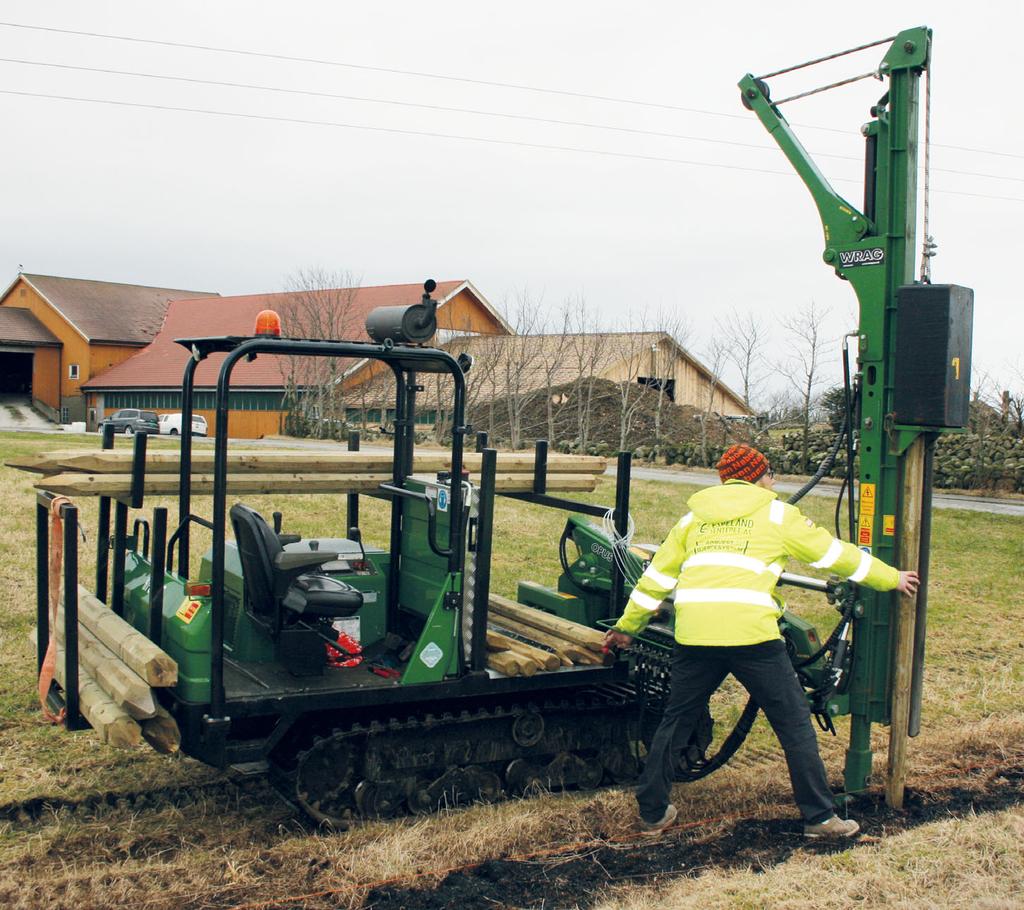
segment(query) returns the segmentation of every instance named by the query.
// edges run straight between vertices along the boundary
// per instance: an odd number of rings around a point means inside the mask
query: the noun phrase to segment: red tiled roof
[[[0,307],[0,344],[35,346],[61,346],[61,341],[45,327],[29,309],[6,305]]]
[[[211,293],[32,274],[22,274],[23,278],[34,288],[89,341],[144,345],[153,340],[160,328],[170,301],[187,298],[210,297]]]
[[[169,305],[163,326],[151,344],[131,358],[94,377],[82,387],[88,390],[139,388],[180,388],[184,367],[189,355],[174,339],[252,334],[257,314],[264,309],[275,309],[282,315],[284,334],[289,335],[288,310],[318,300],[325,306],[338,306],[343,299],[344,317],[333,321],[333,328],[347,340],[368,340],[364,326],[366,314],[380,306],[418,303],[423,292],[421,283],[314,292],[293,292],[231,297],[214,297],[174,301]],[[287,358],[261,355],[255,361],[238,363],[232,374],[232,387],[282,387],[286,373]],[[195,388],[215,386],[224,354],[213,354],[199,365],[194,382]],[[438,282],[434,297],[441,303],[467,282],[461,281]]]

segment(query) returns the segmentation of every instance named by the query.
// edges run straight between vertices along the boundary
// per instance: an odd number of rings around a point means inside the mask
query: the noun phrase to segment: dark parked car
[[[149,434],[159,434],[159,426],[157,414],[151,411],[128,408],[119,410],[103,420],[99,425],[101,430],[107,424],[113,425],[115,433],[124,433],[131,436],[137,432]]]

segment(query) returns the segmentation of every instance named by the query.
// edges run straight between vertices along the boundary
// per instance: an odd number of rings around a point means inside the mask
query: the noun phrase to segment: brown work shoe
[[[850,819],[841,819],[835,815],[819,824],[804,824],[804,836],[809,838],[838,840],[855,836],[861,830],[857,821]]]
[[[677,811],[675,805],[669,804],[666,809],[662,817],[656,822],[651,823],[647,822],[641,818],[639,824],[639,829],[641,833],[647,836],[658,836],[671,826],[677,816]]]

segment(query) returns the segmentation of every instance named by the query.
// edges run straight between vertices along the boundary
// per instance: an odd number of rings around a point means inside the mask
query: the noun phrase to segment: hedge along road
[[[933,507],[975,511],[1024,517],[1024,500],[1006,499],[944,493],[936,490],[933,494]],[[716,472],[674,471],[637,465],[632,468],[631,477],[635,479],[652,480],[691,485],[705,486],[718,481]],[[838,494],[839,484],[823,482],[807,494],[835,499]],[[774,488],[781,493],[791,493],[799,489],[803,482],[777,480]],[[607,473],[614,476],[615,468],[610,467]]]

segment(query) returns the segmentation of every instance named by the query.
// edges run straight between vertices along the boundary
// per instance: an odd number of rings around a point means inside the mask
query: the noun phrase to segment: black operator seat
[[[338,554],[330,552],[284,552],[281,540],[259,513],[243,504],[236,504],[229,510],[242,565],[247,606],[255,617],[272,622],[276,630],[285,624],[282,609],[298,615],[331,618],[353,616],[363,604],[363,594],[348,584],[316,571],[322,564],[335,560]]]

